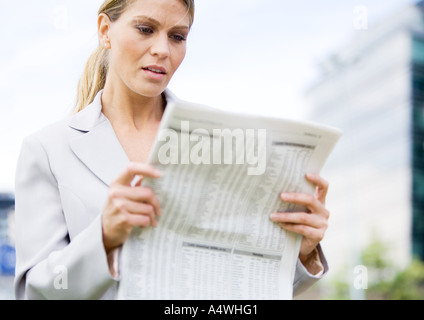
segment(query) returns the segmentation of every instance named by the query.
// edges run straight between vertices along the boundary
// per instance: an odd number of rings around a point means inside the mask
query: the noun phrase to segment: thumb
[[[142,179],[143,177],[160,178],[163,174],[152,166],[144,163],[136,162],[131,162],[124,171],[114,182],[125,185],[131,185],[135,177],[138,176]],[[142,183],[140,181],[136,183]]]

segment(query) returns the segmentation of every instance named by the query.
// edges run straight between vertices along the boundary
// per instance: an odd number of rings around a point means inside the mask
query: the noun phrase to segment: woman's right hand
[[[148,227],[157,225],[157,217],[161,215],[161,211],[159,202],[152,190],[149,188],[141,186],[142,177],[161,178],[161,172],[149,165],[142,163],[133,162],[128,165],[126,169],[110,186],[107,202],[102,215],[103,241],[104,246],[107,253],[123,244],[128,237],[133,227]],[[136,177],[140,179],[133,186],[132,183]]]

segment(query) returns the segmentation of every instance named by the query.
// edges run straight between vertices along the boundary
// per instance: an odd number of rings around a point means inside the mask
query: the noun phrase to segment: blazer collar
[[[79,131],[86,132],[90,131],[93,128],[98,124],[106,120],[107,119],[102,112],[101,95],[102,97],[103,89],[97,93],[97,94],[92,103],[82,110],[70,118],[69,125],[70,127]]]
[[[108,186],[123,172],[125,168],[130,162],[118,139],[110,122],[102,112],[101,96],[103,92],[102,89],[96,96],[92,103],[75,115],[70,118],[69,122],[69,126],[73,129],[84,133],[73,139],[70,143],[71,148],[76,156],[102,181]],[[165,94],[168,104],[173,102],[177,99],[168,89]]]
[[[103,90],[100,90],[94,99],[93,102],[81,111],[70,118],[69,125],[73,129],[84,132],[88,132],[97,125],[104,121],[109,121],[102,112],[101,95],[102,97]],[[169,89],[166,89],[164,93],[167,101],[167,106],[171,103],[175,103],[178,99]]]

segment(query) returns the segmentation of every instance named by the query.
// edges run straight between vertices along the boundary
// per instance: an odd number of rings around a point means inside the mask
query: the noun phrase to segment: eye
[[[185,36],[181,34],[174,34],[170,35],[170,38],[175,41],[177,42],[181,42],[186,41],[186,36]]]
[[[143,34],[152,34],[154,32],[153,28],[147,26],[139,25],[135,27]]]

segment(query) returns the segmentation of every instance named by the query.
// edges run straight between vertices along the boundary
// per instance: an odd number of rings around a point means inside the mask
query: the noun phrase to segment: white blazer
[[[15,282],[15,294],[17,299],[114,299],[119,280],[111,276],[102,240],[101,213],[106,202],[109,184],[122,173],[129,160],[118,140],[110,123],[102,113],[101,90],[92,103],[79,113],[47,127],[24,139],[16,171],[15,199],[16,233],[16,252],[17,258]],[[298,261],[294,286],[295,294],[303,291],[320,278],[310,275]],[[168,103],[173,103],[177,99],[171,92],[166,91]],[[320,256],[326,271],[328,266],[320,249]]]

